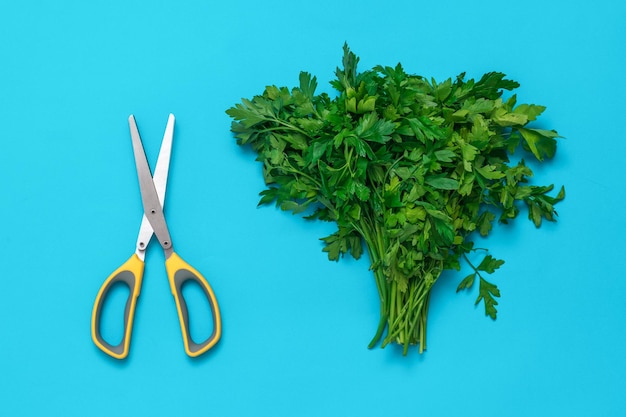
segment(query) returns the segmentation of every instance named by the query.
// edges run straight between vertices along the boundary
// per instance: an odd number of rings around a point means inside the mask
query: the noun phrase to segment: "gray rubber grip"
[[[97,301],[95,309],[95,320],[94,333],[99,343],[111,351],[117,354],[122,354],[127,337],[129,338],[131,332],[129,326],[133,326],[129,321],[131,309],[134,303],[133,296],[136,283],[135,275],[129,271],[122,271],[105,283],[100,297]],[[100,330],[102,308],[111,289],[117,282],[122,282],[129,286],[129,294],[125,304],[123,336],[121,342],[117,345],[110,345],[102,336]]]
[[[187,343],[190,351],[194,353],[199,351],[213,341],[217,336],[217,330],[219,325],[216,319],[216,308],[215,301],[207,289],[208,283],[194,274],[193,272],[185,269],[179,269],[174,275],[174,280],[176,295],[179,301],[180,309],[182,316],[182,321],[185,328],[183,332],[187,340]],[[191,337],[189,326],[189,315],[187,305],[182,292],[182,286],[189,281],[194,281],[200,286],[209,303],[211,310],[211,314],[213,325],[213,330],[211,335],[204,341],[200,343],[196,343]]]

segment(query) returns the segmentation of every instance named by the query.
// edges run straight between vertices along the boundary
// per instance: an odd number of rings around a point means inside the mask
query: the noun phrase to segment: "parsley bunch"
[[[293,88],[268,86],[262,94],[241,102],[226,111],[233,119],[232,130],[239,145],[250,145],[259,156],[267,189],[261,192],[260,204],[275,204],[283,210],[306,214],[305,218],[334,221],[338,231],[322,239],[330,260],[336,260],[348,253],[358,259],[367,248],[380,299],[380,324],[370,345],[396,343],[403,345],[405,355],[410,344],[419,344],[420,354],[426,347],[426,328],[431,289],[444,270],[459,269],[462,257],[468,262],[474,272],[461,281],[457,291],[471,288],[478,280],[479,294],[476,304],[483,302],[486,314],[495,319],[499,289],[484,278],[502,265],[503,261],[488,255],[475,267],[465,255],[475,250],[473,237],[488,235],[495,220],[506,223],[519,216],[521,201],[528,207],[528,216],[538,228],[543,220],[555,221],[554,205],[564,198],[564,188],[554,197],[548,195],[554,187],[528,185],[532,172],[522,159],[513,165],[508,157],[520,148],[540,162],[555,155],[557,131],[528,127],[546,108],[535,104],[516,104],[516,95],[503,101],[502,90],[513,90],[520,85],[496,72],[487,73],[479,81],[465,80],[464,74],[440,83],[420,76],[407,74],[400,64],[394,67],[380,66],[357,73],[358,58],[344,45],[343,68],[336,69],[336,79],[330,83],[338,93],[333,97],[325,93],[316,94],[317,79],[304,71],[299,74],[300,86]]]

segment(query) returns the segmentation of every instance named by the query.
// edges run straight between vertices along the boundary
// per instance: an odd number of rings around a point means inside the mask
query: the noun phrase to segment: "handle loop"
[[[196,357],[204,353],[213,347],[219,340],[221,336],[221,318],[218,304],[212,288],[203,276],[196,270],[183,260],[174,252],[166,261],[166,268],[171,290],[175,300],[179,318],[184,345],[186,353],[192,357]],[[189,314],[186,302],[182,292],[182,285],[188,281],[194,281],[201,287],[209,303],[212,312],[213,328],[212,334],[204,341],[197,343],[191,339],[189,324]]]
[[[107,354],[117,359],[122,359],[126,358],[129,352],[132,329],[136,304],[137,299],[140,293],[144,267],[144,262],[140,260],[135,253],[128,260],[108,277],[98,292],[92,313],[91,328],[92,338],[97,347]],[[100,327],[101,323],[101,314],[104,303],[113,285],[119,282],[123,282],[129,287],[130,291],[125,305],[123,338],[118,345],[112,345],[105,340],[102,336]]]

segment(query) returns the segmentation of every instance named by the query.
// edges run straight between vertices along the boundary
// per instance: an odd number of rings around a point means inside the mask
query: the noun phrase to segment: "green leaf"
[[[540,227],[542,222],[542,212],[540,207],[538,203],[537,203],[533,201],[532,202],[528,202],[529,212],[529,219],[531,219],[536,227]]]
[[[474,188],[474,182],[475,178],[474,174],[466,174],[463,178],[461,185],[458,190],[460,195],[465,196],[469,196],[472,192]]]
[[[391,208],[401,207],[404,205],[403,204],[400,197],[400,193],[397,191],[387,191],[384,195],[384,202],[385,206]]]
[[[361,201],[365,202],[369,200],[371,194],[371,190],[364,184],[360,182],[356,181],[358,182],[355,182],[355,192],[357,196]]]
[[[277,197],[278,189],[276,188],[268,188],[270,189],[263,190],[259,195],[263,196],[262,197],[259,202],[258,206],[271,204],[276,198]]]
[[[452,90],[452,81],[453,80],[449,79],[439,84],[438,84],[434,90],[434,94],[437,100],[442,101],[442,102],[446,100],[450,94]],[[434,81],[433,84],[435,84]]]
[[[330,142],[320,141],[315,141],[317,142],[313,142],[312,146],[310,149],[309,157],[308,159],[309,163],[314,163],[319,160],[326,151],[328,147],[329,143]]]
[[[295,149],[300,151],[304,150],[308,147],[308,143],[307,138],[303,134],[297,133],[291,133],[293,134],[288,134],[281,136],[281,140],[282,139],[287,142]]]
[[[351,234],[351,235],[347,237],[348,241],[348,245],[350,252],[350,253],[354,259],[358,259],[362,256],[363,250],[361,241],[361,237],[354,234]]]
[[[519,87],[519,83],[511,80],[504,80],[505,74],[497,72],[490,72],[483,75],[481,79],[477,82],[471,91],[475,96],[490,99],[495,99],[501,96],[501,89],[512,90]]]
[[[338,234],[333,234],[329,236],[320,239],[326,243],[322,251],[327,253],[328,259],[332,261],[338,261],[341,255],[347,252],[347,241],[344,239],[339,237]]]
[[[402,180],[406,180],[412,177],[416,169],[414,168],[404,167],[400,167],[396,169],[395,168],[395,172]]]
[[[233,107],[227,110],[226,113],[234,119],[241,122],[246,128],[249,128],[268,119],[266,116],[259,113],[254,107],[251,101],[242,98],[242,104],[237,104]]]
[[[489,316],[495,320],[497,316],[497,311],[495,307],[498,303],[495,299],[495,297],[500,297],[500,292],[496,285],[492,284],[480,277],[479,284],[479,294],[477,299],[475,305],[479,304],[482,299],[485,307],[485,314]]]
[[[494,258],[490,255],[486,255],[482,262],[478,265],[477,269],[481,271],[488,272],[486,273],[491,274],[497,270],[500,266],[504,264],[504,260],[499,260]]]
[[[562,201],[565,197],[565,188],[563,185],[560,190],[555,199],[555,203],[559,201]]]
[[[483,98],[479,98],[478,100],[466,107],[465,107],[469,113],[476,114],[482,114],[491,112],[494,108],[494,101]]]
[[[426,219],[426,211],[423,207],[417,206],[413,207],[410,207],[406,208],[406,218],[409,222],[414,223],[418,221],[422,221]]]
[[[333,86],[341,91],[342,90],[352,87],[356,84],[357,72],[356,73],[357,66],[359,59],[355,54],[351,52],[346,42],[343,48],[344,53],[342,62],[343,66],[343,69],[337,68],[336,75],[338,79],[336,83],[333,83]]]
[[[347,211],[347,214],[353,219],[358,221],[361,217],[361,206],[357,204],[351,206],[350,207]]]
[[[258,136],[258,132],[250,128],[246,128],[243,124],[239,122],[233,121],[231,124],[231,131],[237,139],[237,144],[241,145],[245,145],[249,143],[254,141]]]
[[[420,117],[410,118],[407,120],[412,131],[416,138],[422,142],[433,141],[443,138],[444,134],[443,130],[437,126],[435,122],[427,117],[419,116]]]
[[[442,149],[444,150],[435,151],[435,156],[438,161],[443,162],[453,162],[454,159],[456,159],[457,155],[452,151],[448,149]]]
[[[447,247],[453,243],[454,237],[454,226],[447,220],[441,220],[443,219],[433,217],[432,221],[438,236],[440,240],[438,243],[440,246]]]
[[[490,128],[491,122],[480,115],[474,117],[472,126],[470,131],[467,136],[466,141],[472,144],[476,147],[481,150],[485,149],[486,145],[489,143],[490,139],[494,132]]]
[[[479,151],[476,147],[468,143],[460,142],[459,144],[461,149],[464,166],[464,169],[469,172],[473,171],[472,170],[472,165],[471,163],[475,158]]]
[[[467,117],[469,114],[469,110],[465,109],[460,109],[458,110],[452,114],[453,119],[456,121],[464,121]]]
[[[441,176],[433,176],[426,178],[425,182],[429,185],[435,188],[445,190],[457,190],[459,187],[459,181]]]
[[[545,158],[543,157],[552,158],[556,151],[556,142],[555,138],[559,136],[556,132],[536,129],[519,128],[518,130],[527,145],[529,149],[538,160],[541,161]]]
[[[312,100],[317,86],[317,80],[315,76],[312,77],[310,73],[302,71],[304,72],[300,72],[299,80],[300,84],[300,89],[304,95],[308,98]]]
[[[395,127],[393,123],[385,119],[380,120],[375,112],[371,112],[362,117],[354,131],[359,138],[372,142],[383,143],[387,142],[391,137],[391,133],[393,132]]]
[[[517,200],[522,200],[531,195],[533,189],[529,186],[518,186],[516,190],[514,197]]]
[[[357,113],[363,114],[364,113],[371,112],[375,111],[376,97],[370,97],[372,96],[359,100],[359,101],[357,105]]]
[[[546,107],[538,105],[530,104],[522,104],[518,106],[512,111],[516,114],[521,114],[526,116],[528,121],[534,121],[541,114],[545,111]]]
[[[492,228],[492,223],[496,218],[495,214],[488,211],[484,211],[479,217],[477,223],[477,227],[481,236],[487,236]]]
[[[356,259],[359,259],[362,253],[361,238],[352,231],[345,228],[339,228],[338,231],[326,237],[321,239],[325,244],[323,251],[327,253],[329,260],[334,261],[338,261],[344,254],[349,253]]]
[[[516,113],[509,113],[503,108],[501,107],[496,110],[492,120],[499,125],[504,127],[515,126],[522,126],[528,123],[528,116],[524,114]]]
[[[485,178],[488,179],[494,179],[492,180],[499,179],[505,177],[505,173],[498,170],[497,169],[494,165],[486,165],[488,166],[481,167],[475,166],[475,171]]]
[[[357,113],[357,104],[356,97],[354,97],[346,99],[345,103],[346,107],[346,111],[353,113]]]
[[[292,214],[297,214],[302,212],[306,210],[308,206],[307,204],[301,204],[295,201],[291,200],[285,200],[287,201],[283,201],[280,205],[280,208],[285,211],[292,211]]]
[[[426,194],[426,188],[419,184],[414,184],[410,191],[408,196],[407,197],[407,201],[411,202],[415,202],[419,199]]]
[[[300,118],[295,120],[295,124],[296,124],[309,134],[314,134],[318,132],[323,126],[323,121],[317,119],[307,118]]]
[[[547,138],[559,138],[561,137],[557,132],[553,130],[533,129],[529,129]]]
[[[472,273],[465,277],[460,283],[457,288],[456,292],[460,292],[461,290],[470,289],[473,285],[475,280],[476,274],[477,273]]]

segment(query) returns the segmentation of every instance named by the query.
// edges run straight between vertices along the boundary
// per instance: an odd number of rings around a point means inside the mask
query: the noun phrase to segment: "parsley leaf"
[[[497,311],[495,307],[498,303],[494,297],[500,297],[500,293],[496,285],[492,284],[485,280],[481,276],[479,287],[479,295],[475,303],[475,304],[479,304],[481,300],[484,302],[485,308],[485,314],[489,316],[493,319],[497,319],[496,318]]]

